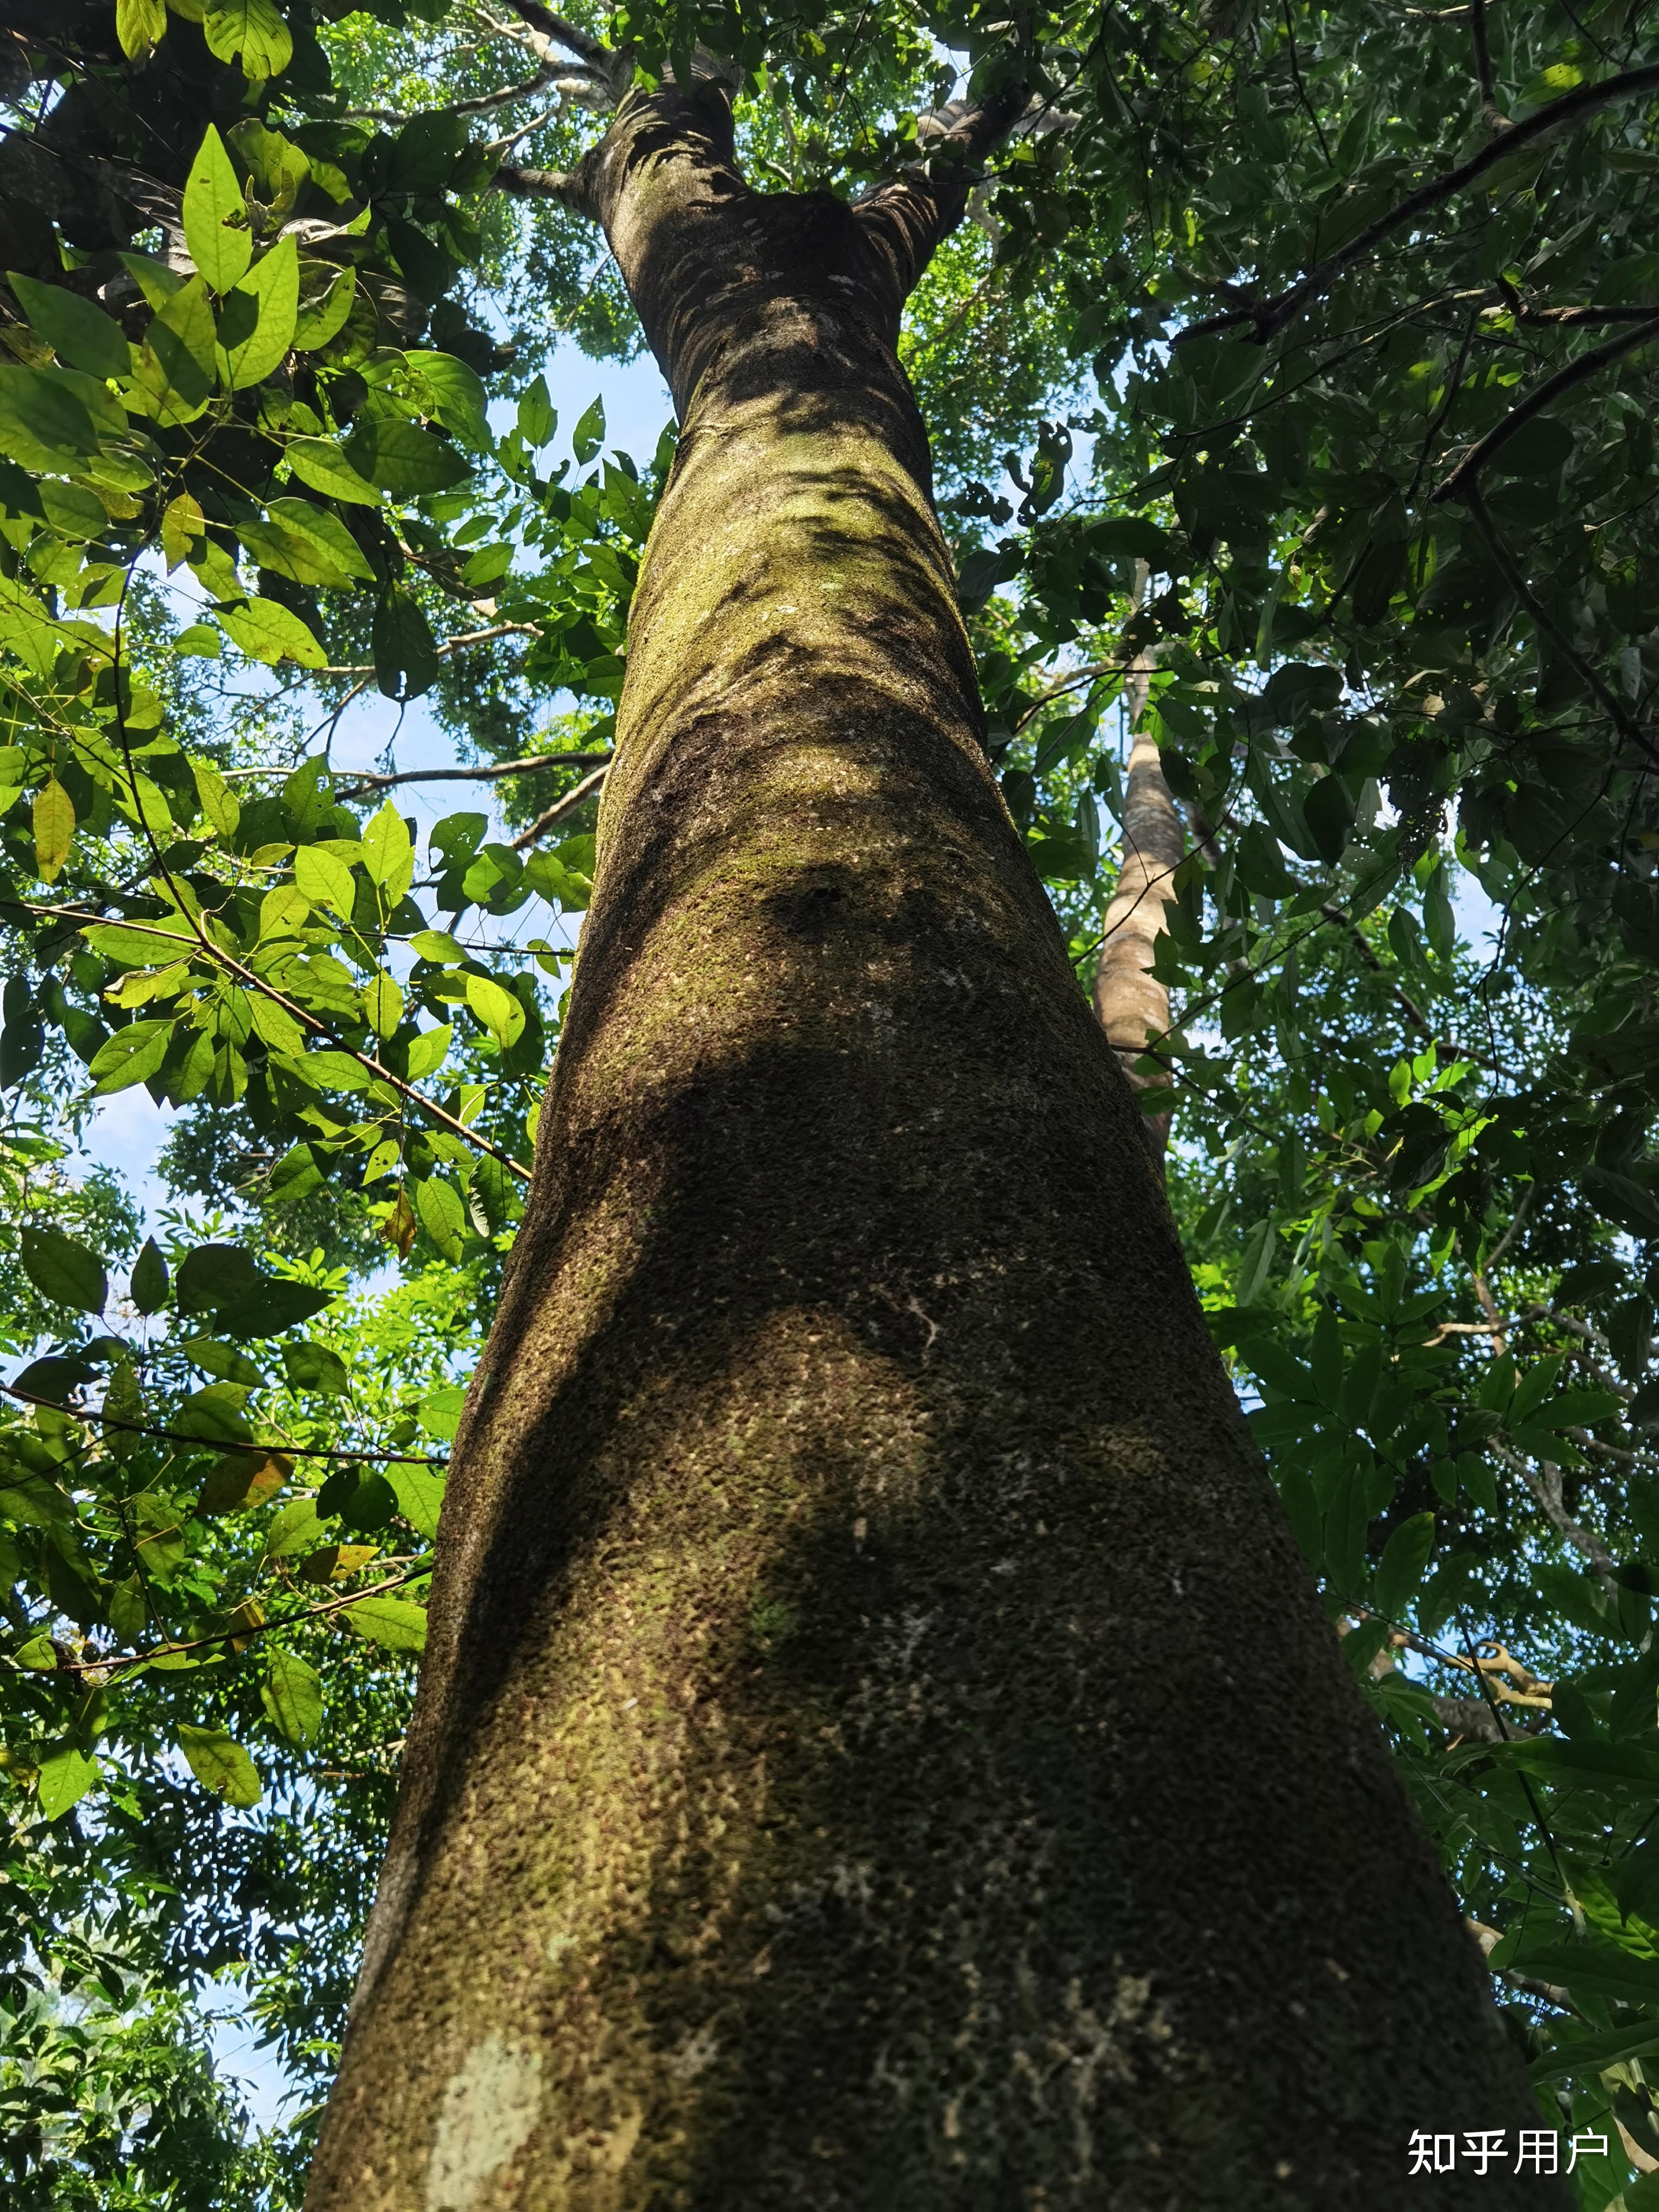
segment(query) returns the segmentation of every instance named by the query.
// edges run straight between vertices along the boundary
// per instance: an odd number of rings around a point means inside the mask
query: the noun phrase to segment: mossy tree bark
[[[628,100],[583,177],[683,412],[682,446],[639,586],[596,884],[544,1117],[532,1200],[454,1456],[421,1695],[355,2014],[307,2202],[318,2212],[1140,2207],[1393,2207],[1404,2195],[1407,2131],[1528,2124],[1530,2102],[1485,1993],[1481,1968],[1349,1680],[1204,1329],[1127,1085],[1082,994],[983,757],[974,667],[930,499],[925,436],[893,352],[902,301],[961,193],[915,177],[861,204],[752,195],[734,168],[724,100],[707,88]],[[1444,2179],[1437,2203],[1501,2207],[1518,2184]]]

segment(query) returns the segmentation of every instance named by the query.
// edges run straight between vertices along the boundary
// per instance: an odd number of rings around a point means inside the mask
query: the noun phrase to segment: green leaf
[[[415,498],[447,490],[466,480],[470,471],[465,458],[453,445],[417,424],[398,417],[374,416],[361,423],[353,432],[343,449],[347,463],[360,477],[399,499]]]
[[[195,266],[214,291],[222,295],[231,290],[246,272],[252,255],[252,240],[245,198],[218,131],[210,123],[185,183],[183,212],[186,246]]]
[[[168,1294],[169,1279],[167,1265],[153,1237],[147,1238],[131,1272],[129,1296],[133,1305],[142,1316],[151,1316],[163,1309]]]
[[[198,1727],[180,1723],[176,1730],[179,1746],[197,1779],[234,1806],[247,1809],[258,1802],[264,1792],[258,1771],[248,1754],[225,1729]]]
[[[131,365],[131,348],[119,326],[94,303],[60,285],[45,283],[10,270],[7,279],[34,330],[68,366],[101,378],[129,374]]]
[[[1540,2083],[1575,2075],[1589,2080],[1623,2061],[1659,2050],[1659,2023],[1650,2020],[1593,2033],[1566,2043],[1534,2062],[1528,2069],[1530,2079]]]
[[[23,1527],[50,1528],[73,1521],[76,1510],[67,1495],[57,1486],[41,1476],[20,1481],[14,1480],[0,1491],[0,1515]],[[34,1370],[49,1363],[37,1362],[15,1381],[15,1387],[58,1403],[65,1392],[42,1389]]]
[[[467,1002],[471,1010],[503,1050],[509,1049],[524,1032],[526,1012],[519,999],[490,979],[469,974],[465,980]]]
[[[1432,1554],[1435,1534],[1435,1515],[1426,1510],[1412,1516],[1396,1527],[1389,1537],[1376,1571],[1374,1589],[1376,1607],[1389,1621],[1398,1622],[1420,1585]]]
[[[326,907],[343,916],[350,915],[355,888],[351,867],[337,855],[312,846],[302,846],[295,854],[295,882],[313,906]]]
[[[444,1064],[453,1040],[453,1028],[447,1024],[421,1032],[411,1040],[409,1046],[406,1073],[410,1081],[417,1081],[434,1073]]]
[[[98,434],[88,409],[73,392],[34,368],[0,362],[0,452],[33,473],[65,473],[98,450]]]
[[[103,1262],[88,1247],[58,1230],[24,1223],[19,1232],[21,1255],[25,1273],[43,1295],[55,1302],[94,1314],[101,1313],[107,1302],[107,1279]]]
[[[42,1815],[48,1820],[55,1820],[81,1800],[96,1782],[99,1769],[94,1759],[72,1747],[57,1752],[41,1762],[36,1789]]]
[[[604,441],[606,427],[602,398],[597,397],[578,422],[573,433],[573,452],[579,465],[586,465],[598,452]]]
[[[396,1497],[399,1513],[420,1535],[429,1540],[436,1538],[445,1485],[444,1479],[437,1474],[415,1468],[394,1466],[386,1468],[386,1474]]]
[[[142,59],[161,42],[167,30],[167,8],[164,0],[116,0],[115,21],[118,40],[123,52],[131,59]]]
[[[292,346],[298,313],[299,274],[297,246],[292,234],[284,234],[226,296],[221,307],[216,360],[221,379],[234,390],[259,383],[280,365]]]
[[[1321,858],[1334,866],[1346,849],[1355,819],[1355,805],[1340,776],[1330,774],[1314,784],[1303,801],[1302,815]]]
[[[316,269],[317,264],[301,264],[301,297],[294,337],[295,349],[303,351],[318,350],[330,344],[347,323],[356,297],[356,273],[349,264],[333,272],[325,290],[319,294],[312,293],[306,282],[309,271]]]
[[[191,422],[204,410],[213,390],[216,329],[206,284],[199,274],[174,293],[156,313],[146,333],[134,374],[134,384],[158,422],[169,428]]]
[[[424,1609],[410,1602],[388,1596],[366,1598],[343,1609],[337,1617],[356,1633],[390,1650],[419,1652],[425,1648],[427,1618]]]
[[[210,1243],[191,1250],[179,1267],[176,1286],[178,1306],[185,1314],[213,1312],[221,1331],[233,1338],[276,1335],[333,1303],[333,1292],[261,1273],[249,1254],[237,1246]]]
[[[416,1412],[421,1426],[434,1437],[446,1443],[453,1442],[458,1431],[467,1395],[465,1386],[459,1384],[446,1384],[427,1394],[419,1403]]]
[[[382,1039],[392,1037],[398,1027],[403,1013],[403,993],[394,979],[383,971],[379,971],[362,992],[362,1001],[366,1018],[375,1034]]]
[[[1632,1744],[1552,1738],[1517,1740],[1490,1747],[1492,1757],[1564,1785],[1582,1784],[1607,1790],[1628,1789],[1652,1793],[1659,1790],[1659,1753]]]
[[[234,836],[240,817],[240,805],[215,766],[191,757],[191,768],[202,811],[216,834],[227,840]],[[213,638],[216,655],[217,651],[216,634],[206,630],[204,634]],[[181,638],[177,644],[182,649],[183,641]]]
[[[422,392],[436,419],[476,450],[488,453],[495,446],[487,419],[488,396],[483,384],[475,371],[452,356],[442,352],[410,350],[404,357],[416,373]]]
[[[160,1070],[173,1042],[174,1026],[171,1021],[141,1020],[114,1032],[98,1049],[89,1066],[95,1094],[108,1095],[148,1079]]]
[[[415,1188],[416,1208],[418,1218],[434,1245],[451,1260],[459,1259],[466,1222],[465,1212],[459,1193],[443,1178],[434,1176],[420,1180]]]
[[[141,923],[88,925],[81,933],[91,951],[113,965],[128,969],[144,969],[171,963],[197,941],[189,924],[172,917],[159,917]]]
[[[378,507],[381,503],[381,493],[349,463],[340,447],[321,437],[302,436],[290,440],[284,454],[292,473],[312,489],[341,501]]]
[[[364,867],[371,880],[380,889],[388,908],[394,907],[406,896],[413,878],[413,847],[409,829],[389,799],[365,826],[362,837]]]
[[[264,1183],[268,1202],[279,1205],[292,1202],[322,1187],[325,1178],[311,1145],[302,1142],[295,1144],[271,1168]]]
[[[270,665],[287,659],[304,667],[319,668],[326,665],[326,657],[312,631],[298,616],[276,600],[260,597],[217,606],[214,612],[234,643],[252,658]]]
[[[15,1665],[27,1671],[56,1671],[58,1662],[57,1650],[51,1638],[43,1632],[30,1638],[12,1654]]]
[[[348,1388],[348,1376],[343,1362],[331,1348],[312,1340],[305,1340],[282,1346],[282,1357],[288,1382],[292,1389],[313,1390],[330,1395],[343,1395]]]
[[[1629,1176],[1603,1168],[1591,1167],[1585,1171],[1582,1178],[1582,1190],[1597,1212],[1639,1238],[1659,1237],[1659,1197]]]
[[[383,695],[394,699],[411,699],[423,695],[435,680],[441,664],[436,645],[422,608],[403,585],[393,585],[381,598],[374,619],[372,645],[377,684]]]
[[[240,1513],[266,1504],[281,1492],[292,1474],[292,1463],[283,1455],[257,1450],[232,1452],[221,1460],[207,1475],[197,1501],[196,1512],[205,1516]]]
[[[321,1523],[314,1497],[303,1497],[291,1500],[277,1510],[267,1534],[264,1556],[273,1559],[287,1558],[308,1550],[321,1540]]]
[[[1659,1960],[1603,1943],[1585,1942],[1535,1950],[1524,1948],[1509,1962],[1528,1977],[1589,1996],[1651,2007],[1659,2006]]]
[[[350,1092],[365,1092],[374,1079],[361,1061],[344,1051],[325,1048],[306,1054],[302,1065],[307,1075],[319,1087]]]
[[[1540,1407],[1534,1417],[1537,1425],[1553,1431],[1572,1426],[1590,1427],[1623,1412],[1625,1401],[1617,1393],[1589,1386],[1567,1389]],[[1511,1409],[1510,1425],[1517,1425],[1522,1415]]]
[[[210,51],[220,59],[228,62],[240,56],[245,76],[258,80],[273,78],[287,69],[293,55],[293,40],[274,0],[224,0],[224,3],[208,8],[204,17],[204,35]]]
[[[374,573],[355,539],[337,516],[315,502],[288,495],[268,501],[269,516],[287,531],[308,541],[343,580],[368,583],[374,581]]]
[[[322,1680],[317,1670],[294,1653],[275,1650],[268,1652],[260,1692],[261,1704],[273,1725],[289,1743],[301,1747],[312,1741],[320,1723],[324,1707]]]

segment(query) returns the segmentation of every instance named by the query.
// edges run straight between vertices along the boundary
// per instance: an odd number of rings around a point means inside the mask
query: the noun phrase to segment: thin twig
[[[289,1457],[337,1460],[354,1463],[394,1463],[428,1467],[447,1467],[447,1455],[438,1456],[296,1444],[233,1441],[143,1424],[97,1410],[80,1408],[21,1389],[13,1384],[0,1384],[0,1391],[18,1401],[51,1410],[82,1423],[94,1422],[128,1433],[226,1452],[280,1454]]]
[[[339,796],[350,796],[362,790],[381,790],[402,784],[446,781],[489,781],[552,768],[577,767],[607,767],[613,755],[607,751],[598,753],[554,754],[532,757],[480,767],[461,767],[386,774],[366,772],[338,787]]]
[[[240,1644],[279,1628],[296,1626],[329,1616],[401,1587],[431,1571],[429,1555],[400,1574],[375,1585],[307,1608],[299,1613],[281,1615],[262,1622],[226,1629],[220,1633],[176,1643],[167,1643],[153,1650],[77,1662],[59,1662],[57,1672],[80,1674],[126,1671],[157,1660],[233,1641]]]
[[[1486,25],[1485,0],[1473,0],[1471,13],[1471,33],[1477,79],[1480,93],[1483,115],[1494,128],[1501,130],[1509,128],[1509,120],[1501,112],[1498,104]]]
[[[1621,735],[1638,746],[1650,760],[1659,764],[1659,750],[1650,741],[1594,667],[1584,659],[1540,599],[1498,534],[1476,478],[1473,475],[1459,486],[1459,492],[1501,573],[1534,620],[1594,693]]]

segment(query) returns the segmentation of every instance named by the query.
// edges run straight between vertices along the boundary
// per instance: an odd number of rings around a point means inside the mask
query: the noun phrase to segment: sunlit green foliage
[[[37,1362],[0,1439],[0,1537],[13,1586],[3,1703],[11,1823],[4,2095],[40,2203],[292,2202],[305,2140],[246,2148],[176,1989],[228,1972],[307,2088],[325,2080],[393,1784],[447,1440],[514,1225],[568,952],[592,866],[591,776],[609,749],[629,596],[672,441],[644,467],[606,452],[602,410],[560,430],[542,372],[558,335],[626,359],[640,334],[600,240],[535,177],[569,167],[603,125],[541,12],[378,4],[331,21],[301,5],[200,10],[92,6],[74,66],[33,46],[0,173],[17,268],[0,301],[0,919],[7,930],[0,1332]],[[1173,1009],[1146,1103],[1176,1108],[1169,1187],[1198,1283],[1353,1664],[1492,1954],[1546,2106],[1659,2150],[1643,2053],[1659,2051],[1659,1662],[1653,1654],[1659,1164],[1648,1148],[1658,1068],[1652,392],[1655,70],[1639,12],[1121,9],[644,5],[580,21],[649,76],[700,47],[731,64],[743,156],[764,189],[854,191],[927,150],[936,103],[1018,75],[1036,102],[915,299],[902,346],[930,426],[1004,790],[1087,981],[1114,873],[1125,672],[1151,666],[1153,726],[1193,832],[1158,955]],[[509,840],[471,798],[416,846],[390,787],[329,765],[337,718],[367,690],[428,703],[470,761],[541,760],[495,786]],[[176,1106],[165,1285],[112,1187],[70,1181],[62,1144],[96,1097],[138,1083]],[[1644,2202],[1617,2139],[1573,2177],[1588,2209]],[[74,182],[87,157],[130,165],[101,198]],[[503,941],[534,897],[548,909],[538,939]]]

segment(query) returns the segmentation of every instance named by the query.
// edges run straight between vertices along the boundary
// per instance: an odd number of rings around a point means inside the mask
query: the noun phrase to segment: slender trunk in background
[[[974,665],[931,501],[926,438],[893,351],[903,298],[962,197],[918,175],[861,203],[751,194],[734,168],[726,106],[712,88],[629,97],[585,175],[684,425],[637,594],[595,886],[542,1124],[532,1195],[453,1459],[420,1696],[354,2014],[307,2202],[316,2212],[1069,2212],[1069,2208],[1391,2208],[1405,2199],[1407,2131],[1531,2124],[1532,2102],[1486,1995],[1484,1972],[1339,1654],[1202,1323],[1133,1105],[986,764]],[[1469,2175],[1437,2183],[1437,2204],[1504,2208],[1518,2185]]]
[[[1095,1012],[1133,1091],[1168,1090],[1163,1079],[1139,1073],[1139,1063],[1169,1034],[1170,993],[1152,971],[1156,942],[1164,929],[1165,904],[1174,901],[1173,878],[1185,853],[1182,824],[1163,773],[1156,738],[1139,727],[1148,702],[1149,671],[1139,665],[1126,675],[1123,697],[1132,745],[1125,781],[1119,874],[1103,919],[1102,948],[1092,992]],[[1142,1117],[1146,1137],[1159,1157],[1166,1151],[1171,1115],[1167,1110]]]

